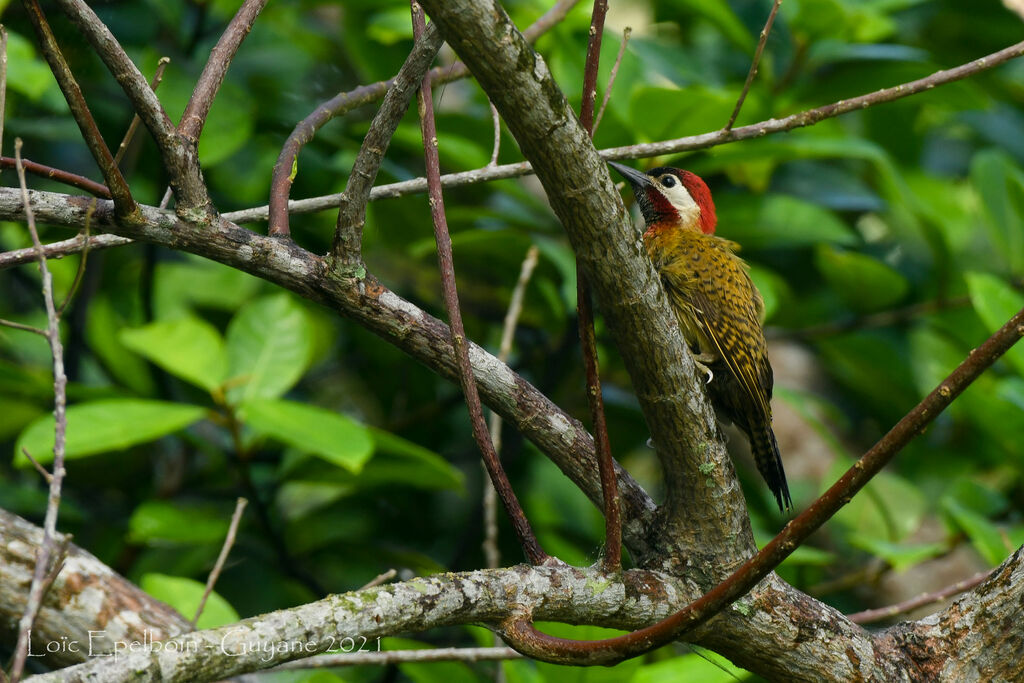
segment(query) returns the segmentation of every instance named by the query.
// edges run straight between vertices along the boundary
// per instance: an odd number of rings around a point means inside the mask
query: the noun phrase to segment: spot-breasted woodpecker
[[[763,301],[750,276],[747,265],[737,254],[738,244],[714,235],[717,219],[710,191],[702,179],[691,172],[671,167],[659,167],[644,173],[618,163],[609,162],[630,183],[647,226],[642,239],[660,277],[687,343],[694,353],[694,359],[708,377],[707,388],[713,407],[747,434],[758,470],[771,490],[781,510],[792,505],[780,454],[772,428],[771,398],[774,378],[768,358],[762,325]]]

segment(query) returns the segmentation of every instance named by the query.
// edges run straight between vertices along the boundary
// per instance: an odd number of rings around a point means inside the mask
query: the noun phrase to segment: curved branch
[[[94,196],[105,199],[111,199],[111,193],[107,186],[80,175],[22,158],[22,164],[26,172],[41,177],[56,181],[85,191]],[[15,168],[15,159],[12,157],[0,157],[0,168]]]
[[[341,116],[356,108],[376,101],[384,97],[396,79],[392,79],[358,87],[351,91],[340,93],[333,98],[323,103],[297,125],[284,144],[272,173],[271,188],[266,217],[269,221],[269,233],[275,235],[288,235],[290,231],[288,224],[288,215],[293,212],[289,198],[291,186],[298,169],[298,154],[305,145],[310,142],[320,128],[335,117]],[[534,40],[559,22],[579,0],[561,0],[524,32],[530,40]],[[446,83],[466,77],[470,71],[460,62],[448,67],[438,67],[428,72],[431,85]],[[340,204],[348,201],[347,194],[351,191],[347,187],[345,192],[331,195],[331,200],[324,208],[336,208]],[[339,215],[339,233],[343,220]],[[352,176],[357,175],[354,167]],[[424,178],[424,192],[427,183]],[[411,53],[407,62],[413,58]]]

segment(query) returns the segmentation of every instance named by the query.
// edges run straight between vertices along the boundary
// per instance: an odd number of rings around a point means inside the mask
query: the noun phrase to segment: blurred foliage
[[[89,255],[84,277],[63,321],[69,385],[69,463],[60,526],[107,563],[191,616],[238,494],[252,501],[204,626],[308,601],[324,591],[350,591],[393,566],[401,576],[482,567],[481,470],[458,391],[367,331],[244,274],[179,253],[137,245]],[[785,134],[640,163],[682,165],[703,175],[715,193],[722,234],[741,243],[766,300],[772,334],[811,351],[813,366],[803,374],[778,372],[777,400],[799,416],[801,433],[826,445],[807,462],[787,461],[798,507],[813,498],[1024,302],[1024,63],[1018,60],[963,82]],[[995,565],[1024,540],[1024,349],[1018,348],[993,368],[814,539],[780,569],[784,577],[848,612],[879,603],[875,585],[842,580],[879,563],[895,574],[968,546],[979,566]],[[400,0],[317,2],[269,3],[232,65],[202,137],[200,151],[213,196],[222,212],[266,203],[272,163],[293,125],[335,92],[393,76],[411,46],[406,5]],[[928,75],[1019,41],[1021,20],[997,2],[963,3],[950,0],[786,0],[737,126],[785,115]],[[533,180],[507,180],[449,191],[446,200],[469,335],[494,350],[523,254],[535,242],[542,251],[516,336],[512,366],[571,413],[587,415],[574,329],[575,283],[571,250]],[[724,125],[742,85],[770,0],[638,0],[612,3],[598,83],[606,84],[623,26],[635,29],[595,143],[602,148],[708,132]],[[12,457],[0,461],[0,506],[39,520],[47,497],[22,448],[43,462],[52,443],[52,392],[47,345],[36,336],[0,327],[0,435]],[[172,57],[158,96],[175,119],[236,1],[141,0],[95,6],[145,73],[151,74],[160,55]],[[11,37],[6,136],[24,138],[27,158],[98,178],[18,6],[3,15]],[[530,445],[506,428],[503,459],[548,550],[573,563],[591,563],[601,553],[601,515]],[[363,249],[369,266],[390,288],[443,318],[426,199],[412,196],[370,205]],[[443,171],[464,171],[487,164],[493,143],[487,101],[471,80],[435,88]],[[598,325],[613,450],[649,490],[660,497],[660,477],[626,372]],[[502,663],[509,680],[731,680],[745,675],[698,653],[672,658],[664,651],[609,671],[556,669],[525,662]],[[365,107],[327,125],[301,154],[293,198],[340,191],[374,109]],[[132,115],[125,98],[74,28],[53,10],[50,18],[108,142],[119,140]],[[584,2],[536,44],[571,100],[578,105],[590,9]],[[37,270],[27,266],[0,272],[0,316],[38,325],[42,321]],[[157,204],[166,183],[153,142],[140,133],[123,163],[133,190],[143,202]],[[378,183],[422,174],[421,142],[413,111],[397,130]],[[783,525],[758,477],[740,456],[740,471],[760,541]],[[401,665],[402,681],[477,680],[495,664]],[[292,218],[297,241],[316,252],[327,251],[335,217],[326,212]],[[281,680],[379,680],[380,669],[280,675]],[[66,296],[81,262],[78,256],[51,262],[59,297]],[[521,27],[549,8],[543,0],[505,2]],[[0,223],[0,246],[8,250],[29,244],[23,226]],[[471,628],[424,635],[432,644],[475,642]],[[522,556],[502,522],[503,561],[518,562]],[[519,161],[518,147],[505,132],[499,161]],[[33,188],[67,191],[52,182],[31,178]],[[63,239],[67,233],[43,226],[43,240]]]

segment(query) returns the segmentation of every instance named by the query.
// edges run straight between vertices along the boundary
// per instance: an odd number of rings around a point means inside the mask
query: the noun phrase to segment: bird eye
[[[671,175],[665,175],[661,180],[662,185],[668,188],[674,187],[676,183],[676,178]]]

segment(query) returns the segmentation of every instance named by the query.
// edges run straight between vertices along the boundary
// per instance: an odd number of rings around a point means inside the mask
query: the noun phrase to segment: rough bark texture
[[[152,598],[81,548],[68,543],[64,567],[47,593],[32,635],[32,659],[54,667],[67,666],[85,661],[89,657],[114,652],[115,642],[164,640],[189,631],[191,627],[187,619],[165,604]],[[42,544],[43,530],[13,514],[0,510],[0,640],[12,643],[17,639],[18,621],[23,611],[35,564],[35,551]],[[47,653],[47,644],[56,651]]]
[[[591,282],[609,328],[629,370],[665,472],[669,497],[660,510],[627,474],[619,470],[625,541],[640,569],[609,578],[592,569],[522,567],[436,576],[348,594],[246,620],[226,628],[178,636],[159,648],[90,661],[39,680],[213,680],[325,651],[345,637],[366,638],[456,624],[493,622],[518,609],[543,619],[633,628],[653,623],[700,595],[755,549],[742,496],[714,419],[658,279],[601,160],[545,66],[500,9],[488,0],[424,0],[423,5],[496,105],[544,185]],[[1018,628],[1024,600],[1024,553],[1018,551],[984,584],[938,615],[872,634],[773,575],[689,637],[769,679],[788,680],[1022,680],[1024,629]],[[134,74],[124,70],[122,82],[158,140],[168,172],[179,182],[179,215],[144,206],[131,224],[117,222],[111,202],[99,201],[90,225],[109,233],[203,256],[258,276],[326,306],[370,330],[448,379],[457,377],[448,328],[365,273],[341,276],[323,259],[287,241],[261,236],[220,218],[205,206],[206,191],[196,160],[176,147],[173,128]],[[107,629],[119,643],[141,642],[175,633],[180,617],[151,602],[85,553],[75,549],[39,620],[37,639],[88,642],[88,631]],[[596,503],[602,500],[592,440],[582,426],[490,354],[473,345],[471,358],[483,400],[532,440]],[[6,514],[0,518],[0,599],[4,615],[16,614],[39,531]],[[76,228],[84,226],[92,199],[33,191],[30,198],[39,221]],[[61,0],[103,57],[118,68],[127,66],[83,2]],[[0,187],[0,220],[25,220],[18,192]]]

